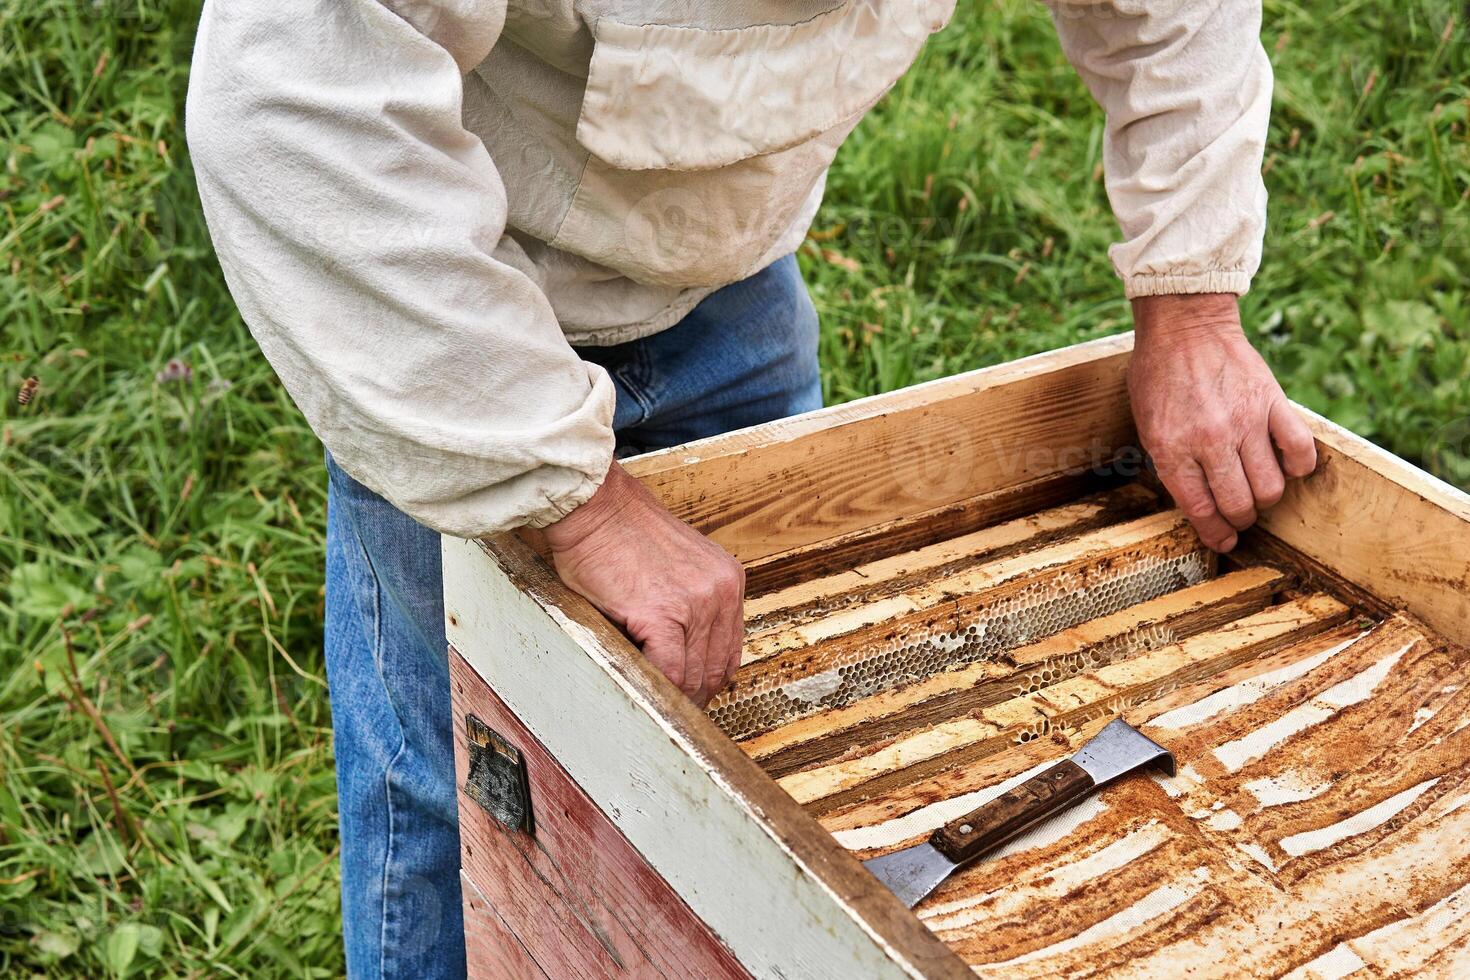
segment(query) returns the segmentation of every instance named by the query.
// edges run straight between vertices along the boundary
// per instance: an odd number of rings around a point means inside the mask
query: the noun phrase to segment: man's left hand
[[[1306,476],[1316,468],[1316,451],[1312,434],[1242,330],[1234,294],[1145,296],[1132,301],[1137,335],[1128,380],[1133,412],[1143,447],[1152,456],[1159,478],[1209,548],[1228,553],[1237,543],[1239,533],[1254,523],[1259,512],[1281,499],[1287,478]]]

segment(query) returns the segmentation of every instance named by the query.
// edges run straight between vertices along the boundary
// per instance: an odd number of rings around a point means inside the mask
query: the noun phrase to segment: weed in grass
[[[179,120],[197,0],[0,0],[0,494],[0,975],[334,976],[340,973],[334,785],[320,646],[324,486],[319,448],[236,318],[199,219]],[[841,151],[803,264],[822,315],[824,376],[829,401],[846,399],[1126,329],[1129,315],[1104,253],[1115,232],[1100,178],[1101,118],[1056,46],[1043,6],[1017,0],[971,1]],[[1265,265],[1244,305],[1249,328],[1293,396],[1449,478],[1470,486],[1470,338],[1464,282],[1470,241],[1470,40],[1456,2],[1300,4],[1267,3],[1266,43],[1277,69],[1276,109],[1265,168],[1273,199]]]

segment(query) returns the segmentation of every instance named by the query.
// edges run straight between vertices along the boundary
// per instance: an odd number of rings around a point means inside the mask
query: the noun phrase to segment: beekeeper
[[[655,3],[648,0],[320,0],[310,3],[209,0],[200,26],[187,104],[187,131],[204,210],[227,281],[247,325],[328,452],[327,654],[340,798],[344,930],[349,975],[425,978],[463,974],[459,862],[438,532],[470,537],[528,525],[543,528],[562,578],[620,624],[668,677],[701,704],[726,682],[738,663],[743,575],[734,559],[660,507],[616,462],[617,454],[666,446],[819,407],[817,320],[793,257],[821,200],[825,173],[844,138],[951,16],[953,0],[733,0],[720,3]],[[1260,175],[1273,75],[1259,40],[1260,0],[1119,0],[1051,6],[1064,50],[1106,112],[1105,184],[1123,234],[1109,254],[1133,307],[1138,336],[1130,379],[1133,412],[1162,479],[1209,546],[1226,551],[1292,478],[1314,467],[1313,439],[1242,332],[1236,304],[1259,264],[1267,198]]]

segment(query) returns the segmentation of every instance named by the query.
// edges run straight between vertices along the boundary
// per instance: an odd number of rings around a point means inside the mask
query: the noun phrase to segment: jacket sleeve
[[[504,0],[326,0],[283,4],[272,0],[210,0],[201,22],[187,102],[187,135],[206,217],[228,285],[252,333],[308,421],[343,469],[420,522],[451,535],[476,536],[526,524],[549,524],[592,496],[612,459],[614,387],[604,371],[579,360],[566,341],[531,264],[506,232],[506,191],[485,145],[461,125],[462,76],[486,56],[504,24]]]
[[[1260,174],[1271,100],[1272,70],[1260,42],[1261,8],[1259,0],[1114,0],[1110,2],[1047,0],[1064,51],[1105,112],[1104,159],[1107,192],[1124,237],[1109,252],[1129,298],[1156,294],[1246,291],[1260,261],[1267,194]]]

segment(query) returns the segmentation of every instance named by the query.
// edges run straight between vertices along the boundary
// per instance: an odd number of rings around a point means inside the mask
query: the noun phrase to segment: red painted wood
[[[462,881],[463,907],[467,957],[467,975],[478,980],[550,980],[479,890],[473,882]]]
[[[505,976],[519,956],[528,956],[549,978],[652,977],[749,978],[728,950],[462,658],[452,647],[449,653],[454,710],[456,773],[462,787],[468,766],[464,729],[465,713],[473,713],[524,753],[529,773],[536,834],[508,832],[461,791],[459,795],[462,866],[481,894],[466,898],[488,903],[494,922],[479,912],[465,918],[471,980]]]

